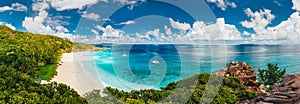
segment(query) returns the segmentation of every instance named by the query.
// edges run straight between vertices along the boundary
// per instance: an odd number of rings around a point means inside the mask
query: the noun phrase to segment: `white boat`
[[[152,61],[152,64],[160,64],[160,62],[158,61]]]

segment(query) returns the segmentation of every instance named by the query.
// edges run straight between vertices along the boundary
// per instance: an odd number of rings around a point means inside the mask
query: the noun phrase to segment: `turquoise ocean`
[[[255,71],[259,68],[266,68],[268,63],[278,64],[280,68],[286,68],[288,74],[300,74],[300,45],[211,45],[179,45],[163,44],[157,45],[151,44],[137,44],[133,45],[127,44],[120,44],[118,45],[108,46],[111,50],[96,51],[91,55],[93,59],[86,62],[95,64],[95,73],[85,72],[90,75],[97,75],[96,80],[101,80],[105,86],[121,89],[126,91],[144,89],[159,89],[164,87],[170,83],[185,78],[189,77],[195,74],[204,72],[211,73],[215,72],[222,68],[226,67],[228,63],[233,61],[238,62],[246,62],[253,67]]]

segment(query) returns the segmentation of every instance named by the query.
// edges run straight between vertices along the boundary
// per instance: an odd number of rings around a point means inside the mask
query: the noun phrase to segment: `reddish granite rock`
[[[293,75],[287,75],[283,80],[283,82],[279,85],[280,84],[275,84],[274,89],[267,95],[261,96],[259,96],[264,98],[265,99],[255,100],[257,101],[250,100],[252,101],[251,103],[265,102],[267,103],[284,104],[299,104],[300,102],[300,77]]]
[[[279,84],[275,84],[274,89],[269,93],[265,93],[262,89],[260,85],[256,82],[256,76],[251,66],[244,62],[239,63],[237,62],[233,62],[229,64],[227,68],[222,69],[216,74],[223,76],[233,76],[238,78],[240,84],[244,85],[244,88],[249,91],[255,92],[260,95],[259,97],[241,102],[239,103],[244,104],[300,104],[300,75],[287,75],[284,79],[283,77],[283,82]]]
[[[233,62],[231,63],[230,63],[227,69],[224,69],[225,73],[225,75],[228,74],[231,76],[241,77],[250,76],[254,75],[254,73],[251,66],[250,66],[245,62],[237,63],[239,62]]]
[[[255,92],[260,95],[259,97],[241,102],[239,103],[243,104],[300,104],[300,75],[287,75],[284,79],[283,77],[283,82],[280,84],[275,84],[274,89],[269,93],[265,93],[262,89],[260,85],[256,82],[256,76],[251,66],[244,62],[239,63],[237,62],[233,62],[229,64],[227,68],[224,68],[217,72],[218,75],[225,76],[233,76],[238,78],[240,84],[242,84],[246,90],[253,92]]]
[[[253,70],[252,71],[252,67],[250,66],[245,62],[239,62],[241,63],[235,62],[231,62],[228,66],[227,68],[224,68],[217,72],[218,75],[225,76],[233,76],[238,78],[240,84],[244,85],[244,88],[249,91],[254,92],[258,92],[256,93],[262,94],[261,88],[258,87],[261,85],[256,82],[256,77]]]
[[[292,99],[287,99],[279,98],[271,97],[267,97],[263,100],[266,102],[273,103],[281,104],[284,103],[288,103],[292,102]]]
[[[286,83],[294,79],[299,78],[295,75],[288,75],[284,78],[283,78],[282,82],[283,81],[282,83]]]
[[[295,80],[294,78],[294,83],[293,83],[289,86],[292,87],[294,89],[300,89],[300,78],[296,78]]]

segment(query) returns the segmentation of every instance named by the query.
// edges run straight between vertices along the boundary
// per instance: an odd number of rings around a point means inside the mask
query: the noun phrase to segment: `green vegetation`
[[[57,68],[61,58],[60,55],[61,57],[62,53],[58,53],[57,56],[58,56],[55,61],[51,64],[41,66],[39,70],[36,71],[37,76],[43,80],[47,80],[50,79],[55,75],[56,71]]]
[[[4,66],[0,66],[0,73],[1,71],[0,78],[0,103],[3,104],[10,103],[8,104],[14,103],[12,104],[19,103],[31,104],[34,103],[87,103],[86,100],[78,95],[77,92],[70,88],[69,86],[62,84],[53,83],[49,85],[45,85],[37,83],[33,80],[32,79],[16,70],[16,69]]]
[[[76,91],[75,91],[66,85],[62,84],[52,83],[48,85],[43,85],[35,82],[35,79],[37,76],[42,77],[45,79],[51,77],[55,71],[59,57],[60,57],[61,53],[68,52],[72,51],[72,45],[73,43],[66,39],[59,38],[54,36],[33,34],[24,32],[15,31],[8,28],[4,26],[0,26],[0,91],[0,103],[61,103],[87,103],[85,99],[79,96]]]
[[[268,64],[268,69],[258,69],[258,79],[259,83],[260,83],[266,86],[266,90],[268,91],[272,89],[275,83],[281,83],[282,81],[282,77],[283,79],[286,73],[286,69],[279,69],[277,63],[276,65],[272,64]]]
[[[33,77],[39,77],[44,80],[51,78],[54,74],[60,60],[60,57],[63,53],[72,51],[72,49],[77,50],[91,50],[96,49],[95,46],[85,44],[77,43],[71,43],[68,39],[64,39],[57,37],[48,35],[44,35],[34,34],[24,32],[14,31],[9,28],[4,26],[0,26],[0,61],[1,59],[0,65],[4,65],[9,66],[18,70]]]
[[[233,104],[233,103],[256,97],[256,93],[246,91],[243,86],[238,83],[238,79],[233,77],[226,77],[221,80],[221,76],[212,75],[204,73],[199,75],[195,75],[189,78],[176,82],[170,83],[167,87],[160,90],[156,90],[152,89],[127,92],[108,87],[103,91],[109,96],[100,96],[100,91],[97,90],[87,93],[84,98],[79,96],[79,94],[68,86],[64,84],[53,83],[45,85],[34,82],[36,78],[48,79],[52,77],[55,73],[61,54],[65,52],[71,52],[72,49],[77,51],[90,50],[98,50],[94,46],[77,43],[73,43],[68,40],[48,35],[41,35],[22,32],[12,30],[4,26],[0,26],[0,99],[0,103],[30,103],[55,103],[59,104],[64,103],[79,104],[91,103],[110,104],[119,103],[140,104],[144,103],[151,104],[160,102],[165,104],[180,103],[187,103],[191,104],[200,103],[207,103],[211,101],[214,104],[224,103]],[[208,85],[208,79],[210,78],[218,79],[224,83],[221,87],[217,87],[214,85]],[[215,98],[210,98],[202,99],[204,92],[209,94],[217,92]],[[217,81],[213,81],[210,83],[217,83]],[[194,83],[191,85],[187,83]]]
[[[31,76],[37,76],[35,72],[39,70],[43,67],[45,68],[46,65],[49,65],[54,64],[59,56],[59,53],[64,52],[71,52],[72,48],[72,44],[69,40],[56,37],[48,35],[36,35],[29,33],[22,32],[10,30],[9,28],[2,26],[0,28],[0,58],[1,60],[0,65],[4,65],[9,66],[23,73],[27,74]]]
[[[225,77],[223,80],[223,85],[219,88],[215,87],[215,85],[207,85],[208,79],[211,78],[219,79],[222,77],[218,76],[204,73],[199,75],[195,75],[191,77],[177,82],[171,83],[165,88],[161,90],[155,90],[151,89],[147,90],[143,90],[127,92],[112,88],[108,87],[103,91],[108,95],[106,96],[101,96],[99,90],[95,90],[86,94],[85,97],[89,103],[94,104],[111,104],[118,103],[120,104],[125,102],[129,104],[143,104],[141,103],[153,104],[159,102],[165,104],[182,104],[180,103],[196,104],[201,102],[204,103],[209,103],[211,100],[213,104],[227,103],[231,104],[248,99],[254,98],[258,96],[256,93],[246,91],[243,86],[238,83],[238,79],[233,77]],[[214,93],[215,89],[219,89],[219,90],[214,98],[201,99],[204,93],[204,89],[209,91],[206,93]],[[195,83],[189,86],[187,83]],[[186,100],[183,99],[186,98]]]
[[[79,43],[73,43],[73,51],[77,52],[90,50],[95,51],[99,50],[103,50],[106,48],[100,48],[92,45]]]

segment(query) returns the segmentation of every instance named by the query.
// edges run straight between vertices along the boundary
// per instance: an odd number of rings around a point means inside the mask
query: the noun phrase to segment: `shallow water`
[[[158,89],[166,86],[169,82],[177,81],[183,78],[186,78],[197,73],[208,72],[214,72],[226,66],[226,64],[232,61],[246,62],[256,70],[259,68],[265,68],[268,63],[278,64],[282,68],[286,68],[288,73],[298,74],[300,71],[298,70],[300,63],[300,45],[287,45],[283,46],[277,45],[246,45],[226,46],[222,45],[208,46],[204,46],[200,45],[196,46],[190,45],[143,45],[119,45],[111,46],[112,50],[98,51],[94,53],[94,60],[89,61],[95,63],[97,72],[100,80],[104,82],[108,86],[114,87],[128,91],[132,90],[154,88]],[[158,61],[160,64],[153,64],[152,61]]]

